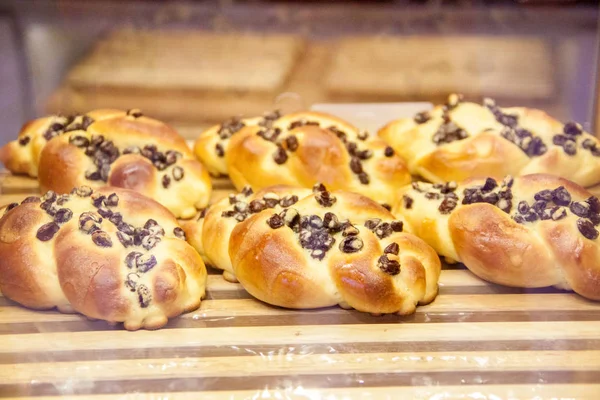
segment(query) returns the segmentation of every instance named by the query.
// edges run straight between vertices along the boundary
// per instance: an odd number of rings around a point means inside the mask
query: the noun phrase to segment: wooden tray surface
[[[598,398],[600,390],[600,304],[588,301],[574,294],[551,289],[524,290],[488,284],[462,268],[448,268],[442,272],[439,297],[429,306],[419,307],[414,315],[406,317],[390,316],[378,317],[334,307],[317,310],[292,311],[270,306],[253,299],[240,285],[225,282],[217,271],[210,269],[207,298],[199,310],[174,319],[162,330],[131,332],[80,316],[28,310],[0,296],[0,398],[75,399],[109,400],[126,398],[211,399],[287,398],[312,399],[370,398],[374,399],[495,397],[500,398]],[[37,191],[36,180],[0,172],[0,206],[20,200]],[[215,199],[233,190],[226,179],[215,180]]]

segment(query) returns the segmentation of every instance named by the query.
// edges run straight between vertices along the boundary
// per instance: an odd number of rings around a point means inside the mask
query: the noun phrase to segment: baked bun
[[[164,123],[144,116],[137,109],[126,112],[115,110],[96,110],[81,116],[71,117],[49,117],[31,122],[24,127],[17,142],[11,142],[2,150],[5,164],[13,172],[38,176],[42,191],[52,190],[58,193],[67,193],[74,187],[85,185],[95,188],[107,185],[135,190],[158,201],[169,209],[176,217],[189,218],[196,214],[196,209],[206,206],[210,198],[211,184],[208,172],[194,157],[183,138]]]
[[[315,308],[337,305],[377,314],[386,313],[411,314],[417,305],[431,302],[436,296],[441,265],[435,251],[423,241],[410,233],[407,225],[374,201],[359,194],[342,191],[327,191],[323,185],[316,185],[312,193],[306,189],[278,187],[267,188],[253,195],[247,191],[209,208],[205,216],[202,240],[212,239],[211,243],[204,242],[204,251],[217,267],[225,269],[227,278],[235,277],[251,295],[267,303],[288,308]]]
[[[389,143],[408,163],[411,173],[432,182],[459,181],[472,177],[487,176],[499,179],[506,175],[518,176],[535,173],[546,173],[564,177],[585,187],[600,183],[600,144],[595,137],[583,131],[579,124],[572,122],[563,124],[539,110],[520,107],[500,108],[490,99],[485,99],[483,105],[462,101],[459,95],[451,95],[447,104],[418,114],[413,118],[406,118],[393,121],[379,131],[379,136]]]
[[[228,174],[238,190],[248,185],[257,190],[279,184],[309,188],[321,181],[333,190],[348,190],[366,195],[381,203],[390,204],[395,200],[395,188],[410,183],[410,175],[403,160],[382,140],[359,130],[341,119],[326,114],[314,112],[302,112],[281,116],[276,111],[260,118],[244,119],[235,118],[218,126],[213,127],[201,134],[194,146],[194,152],[213,174]]]
[[[491,282],[509,286],[532,288],[552,286],[562,289],[570,289],[589,299],[600,300],[600,243],[598,239],[598,225],[600,221],[600,201],[579,185],[562,178],[541,174],[533,174],[520,177],[506,177],[502,182],[490,178],[468,180],[458,186],[454,183],[434,184],[416,182],[404,189],[403,199],[395,209],[397,215],[403,215],[413,227],[415,234],[423,239],[442,255],[463,263],[476,275]]]
[[[199,255],[185,240],[185,235],[174,217],[166,208],[134,191],[105,187],[94,191],[89,187],[83,186],[64,196],[49,191],[42,197],[29,197],[20,204],[10,204],[0,222],[0,290],[4,296],[27,307],[42,310],[56,307],[62,312],[78,312],[91,318],[123,323],[128,330],[160,328],[167,323],[167,319],[197,308],[205,293],[206,269]]]
[[[53,115],[33,120],[23,125],[17,139],[8,143],[0,149],[0,161],[4,164],[7,169],[16,174],[26,174],[34,178],[38,176],[39,160],[42,150],[48,141],[65,133],[77,130],[85,130],[95,121],[122,114],[122,112],[115,110],[99,110],[90,113],[71,116]]]

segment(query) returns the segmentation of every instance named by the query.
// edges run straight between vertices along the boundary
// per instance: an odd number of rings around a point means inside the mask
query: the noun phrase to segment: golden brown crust
[[[600,149],[591,151],[600,145],[594,136],[582,131],[581,126],[575,129],[580,133],[566,135],[565,131],[571,130],[575,123],[563,124],[540,110],[519,107],[501,108],[488,100],[484,105],[458,101],[457,95],[452,95],[447,105],[437,107],[414,118],[405,118],[388,123],[377,133],[406,160],[412,174],[421,176],[430,182],[460,181],[473,176],[487,176],[499,179],[506,175],[516,176],[537,173],[553,174],[564,177],[585,187],[600,183]],[[450,126],[461,129],[465,134],[463,139],[436,144],[438,132]],[[568,151],[558,144],[566,141],[572,142]]]
[[[41,200],[33,198],[10,210],[0,220],[0,289],[5,296],[30,308],[43,309],[58,307],[60,311],[74,310],[91,318],[124,323],[127,329],[155,329],[164,325],[169,318],[198,307],[205,290],[206,270],[200,256],[186,243],[175,218],[166,208],[134,191],[104,187],[91,194],[91,189],[64,196],[48,193]],[[49,233],[45,228],[54,221],[56,230]],[[128,256],[132,263],[130,267],[127,263]]]
[[[374,201],[357,193],[341,191],[323,192],[321,188],[310,190],[280,185],[266,188],[256,193],[249,193],[247,188],[241,193],[222,200],[209,208],[204,218],[195,223],[196,227],[187,224],[188,241],[207,256],[208,263],[223,270],[227,280],[237,279],[250,294],[267,303],[290,308],[313,308],[330,306],[338,304],[367,312],[408,314],[414,312],[416,305],[431,302],[437,293],[440,263],[435,251],[422,241],[410,233],[410,227],[394,217],[391,213]],[[400,270],[389,274],[380,269],[378,262],[386,247],[393,243],[399,246],[399,255],[387,255],[401,264]],[[341,227],[348,227],[353,223],[362,247],[353,253],[343,252],[339,247],[345,236],[341,231]],[[266,222],[274,215],[293,215],[297,212],[299,216],[287,222],[291,225],[273,229]],[[329,227],[307,234],[306,222],[308,217],[321,221],[334,221]],[[378,220],[373,232],[364,226],[366,220]],[[330,240],[334,240],[327,251],[319,252]],[[390,224],[393,220],[398,223],[393,230]],[[266,207],[256,207],[262,202]]]
[[[213,174],[228,174],[238,190],[247,185],[257,190],[277,184],[285,184],[309,188],[319,181],[334,190],[346,190],[365,194],[380,202],[390,204],[395,200],[395,188],[410,182],[410,175],[403,159],[394,153],[385,142],[374,136],[369,136],[341,119],[327,114],[315,112],[300,112],[283,116],[273,113],[260,118],[233,120],[212,128],[201,134],[194,146],[194,152]],[[291,145],[288,140],[296,141]]]
[[[600,279],[598,229],[596,225],[600,223],[600,201],[579,185],[565,179],[543,174],[534,174],[514,178],[514,183],[505,185],[494,180],[468,179],[453,190],[444,189],[444,184],[434,188],[432,184],[418,183],[402,191],[408,197],[397,205],[396,212],[406,217],[418,234],[440,254],[464,263],[472,272],[482,278],[495,283],[519,287],[540,287],[555,286],[562,289],[570,289],[590,299],[600,300]],[[440,192],[455,193],[454,206],[448,209],[448,195]],[[502,200],[510,200],[510,205]]]
[[[142,116],[135,111],[126,113],[118,110],[97,110],[87,114],[86,118],[91,118],[89,125],[59,135],[47,142],[40,155],[39,176],[41,190],[53,190],[59,193],[67,193],[73,186],[88,185],[96,188],[108,185],[135,190],[160,202],[178,217],[188,218],[196,214],[196,209],[207,205],[210,197],[211,187],[210,178],[205,168],[196,160],[183,139],[169,126],[159,121]],[[84,142],[79,146],[75,145],[74,139]],[[105,173],[101,173],[103,164],[107,169]],[[123,154],[132,151],[136,154]]]

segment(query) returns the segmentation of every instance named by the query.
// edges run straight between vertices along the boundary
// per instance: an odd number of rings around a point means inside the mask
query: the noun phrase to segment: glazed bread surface
[[[106,320],[111,323],[123,322],[128,330],[161,328],[168,319],[197,308],[205,292],[206,269],[198,253],[186,242],[184,233],[171,213],[158,203],[130,190],[105,187],[94,191],[89,187],[83,186],[64,196],[51,191],[40,197],[31,196],[19,204],[10,204],[0,222],[0,291],[8,298],[27,307],[42,310],[56,307],[63,312],[78,312],[90,318]]]

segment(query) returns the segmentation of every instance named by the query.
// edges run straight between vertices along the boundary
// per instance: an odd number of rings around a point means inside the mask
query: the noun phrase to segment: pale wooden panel
[[[512,295],[508,294],[492,295],[447,295],[439,296],[432,304],[417,308],[415,314],[474,312],[483,313],[503,311],[524,311],[534,313],[564,311],[600,311],[600,303],[589,302],[575,294],[520,294]],[[314,310],[292,310],[275,307],[253,299],[221,299],[217,300],[204,300],[198,310],[183,315],[179,318],[189,319],[221,317],[272,316],[296,316],[300,318],[308,318],[319,315],[342,316],[350,311],[336,307],[332,307]],[[55,322],[84,320],[85,317],[74,314],[62,314],[54,311],[42,312],[31,310],[18,306],[0,307],[0,323],[6,324],[24,322]]]
[[[358,343],[384,343],[410,341],[458,341],[475,342],[499,340],[505,341],[536,340],[600,339],[600,321],[572,321],[567,324],[563,322],[497,322],[414,324],[371,324],[320,326],[308,326],[250,327],[238,328],[234,327],[174,329],[152,331],[70,332],[24,334],[4,334],[0,343],[0,353],[24,353],[54,351],[134,349],[211,346],[282,345],[293,344],[299,346],[307,344],[328,343],[332,345],[351,342]]]
[[[292,354],[280,357],[248,356],[218,357],[190,357],[175,359],[145,359],[84,361],[62,362],[45,362],[18,364],[4,364],[0,370],[0,381],[4,384],[29,384],[33,378],[37,383],[56,382],[67,380],[84,380],[92,379],[96,382],[106,380],[189,378],[260,376],[314,375],[407,372],[417,373],[447,371],[459,372],[482,368],[488,371],[500,370],[505,371],[583,371],[600,369],[600,351],[503,351],[487,352],[478,352],[382,353],[352,354]]]
[[[327,88],[336,93],[356,93],[365,95],[416,96],[420,98],[458,92],[474,96],[503,96],[529,99],[550,97],[554,91],[551,50],[544,40],[521,37],[478,37],[474,36],[408,37],[393,37],[379,36],[348,38],[341,40],[334,53],[332,65],[327,80]]]
[[[124,30],[114,32],[96,45],[94,50],[68,74],[67,79],[70,84],[77,87],[158,88],[221,91],[253,91],[273,92],[279,89],[288,77],[303,46],[303,39],[289,35],[218,34],[187,31],[130,31]],[[252,67],[248,69],[248,61]]]
[[[412,399],[416,400],[427,399],[525,399],[534,398],[539,399],[554,398],[596,400],[600,391],[600,384],[547,384],[529,385],[522,384],[518,385],[469,385],[447,386],[383,387],[333,388],[289,388],[285,390],[250,390],[185,392],[173,393],[140,393],[74,396],[49,396],[35,397],[36,400],[173,400],[227,400],[272,399],[300,400],[317,399],[340,399],[383,400]],[[23,400],[25,397],[11,397],[6,400]]]

